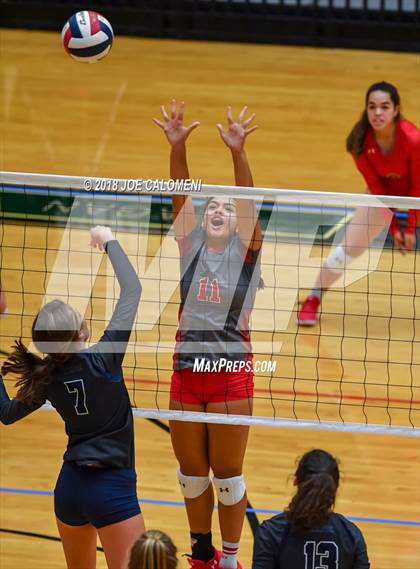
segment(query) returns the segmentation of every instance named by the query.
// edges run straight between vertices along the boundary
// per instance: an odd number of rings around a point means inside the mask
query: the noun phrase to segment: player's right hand
[[[163,122],[153,117],[153,121],[164,131],[169,143],[172,147],[181,144],[185,143],[189,135],[200,123],[196,121],[187,126],[183,125],[185,104],[182,101],[177,112],[177,104],[175,99],[172,99],[171,104],[171,112],[169,117],[164,106],[160,106],[161,113],[163,117]]]
[[[101,251],[103,251],[105,246],[107,242],[114,239],[113,233],[109,227],[103,226],[98,225],[90,230],[91,239],[90,244],[93,248],[97,248]]]

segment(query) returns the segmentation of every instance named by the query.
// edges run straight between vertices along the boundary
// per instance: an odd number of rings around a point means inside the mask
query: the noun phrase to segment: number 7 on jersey
[[[86,404],[86,395],[84,383],[83,379],[78,379],[65,382],[66,387],[69,394],[74,394],[76,395],[74,407],[77,415],[85,415],[89,414]]]

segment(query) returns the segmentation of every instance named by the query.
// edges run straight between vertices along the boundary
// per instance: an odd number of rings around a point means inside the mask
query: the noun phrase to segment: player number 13
[[[318,542],[312,541],[307,541],[304,546],[305,562],[305,569],[338,569],[338,564],[339,556],[337,544],[331,541],[322,541]]]

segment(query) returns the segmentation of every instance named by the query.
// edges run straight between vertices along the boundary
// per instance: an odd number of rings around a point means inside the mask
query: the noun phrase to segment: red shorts
[[[172,400],[184,403],[199,404],[203,404],[247,399],[253,397],[254,384],[253,381],[253,371],[231,372],[220,371],[216,372],[195,372],[190,368],[186,368],[172,373],[170,395]]]

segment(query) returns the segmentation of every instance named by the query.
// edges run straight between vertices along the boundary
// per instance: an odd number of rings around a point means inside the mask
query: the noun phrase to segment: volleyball
[[[111,49],[114,35],[111,25],[108,20],[96,12],[92,11],[80,11],[71,16],[65,24],[62,30],[62,36],[63,46],[66,52],[73,58],[79,61],[90,63],[95,62],[105,57]]]

